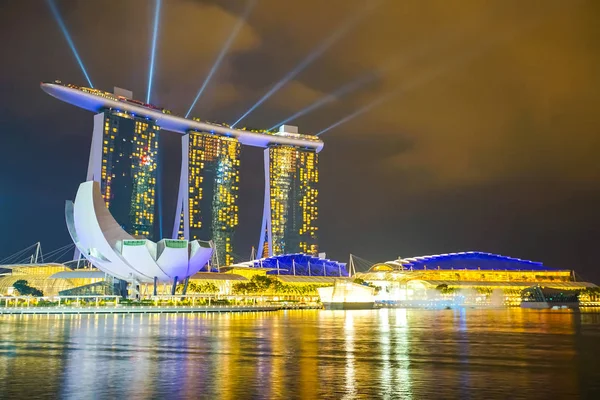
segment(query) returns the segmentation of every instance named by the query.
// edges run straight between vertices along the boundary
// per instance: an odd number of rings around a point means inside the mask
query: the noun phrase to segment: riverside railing
[[[275,306],[282,308],[316,308],[320,306],[317,296],[244,295],[199,294],[188,294],[184,295],[162,295],[147,297],[139,299],[123,299],[119,296],[111,295],[80,295],[35,297],[29,296],[0,296],[0,309],[13,308],[46,308],[51,307],[70,308],[93,307],[97,308],[108,307],[114,308],[137,307],[211,307],[234,306],[250,306],[254,307]]]

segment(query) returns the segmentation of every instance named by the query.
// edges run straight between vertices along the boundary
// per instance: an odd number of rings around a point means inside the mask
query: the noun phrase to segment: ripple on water
[[[360,311],[292,311],[269,313],[182,315],[15,316],[0,318],[0,398],[113,398],[117,397],[150,398],[270,399],[311,398],[549,398],[590,397],[600,393],[600,369],[596,366],[600,351],[600,314],[584,312],[520,310],[426,310],[384,309]]]

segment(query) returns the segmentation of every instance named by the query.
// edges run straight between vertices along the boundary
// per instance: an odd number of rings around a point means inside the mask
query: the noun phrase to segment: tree
[[[479,294],[490,295],[491,295],[492,291],[492,289],[488,287],[475,287],[475,289]]]
[[[13,287],[18,291],[20,295],[25,296],[31,296],[42,297],[44,293],[40,290],[34,287],[29,286],[28,281],[24,280],[16,280],[18,281],[14,282]]]
[[[447,287],[449,286],[446,284],[441,284],[437,286],[436,289],[438,291],[442,294],[452,294],[456,292],[456,288]]]
[[[237,283],[233,285],[232,290],[234,294],[248,295],[255,294],[274,294],[317,295],[317,287],[329,286],[332,284],[322,284],[294,285],[282,283],[276,276],[254,275],[250,281]]]
[[[190,282],[189,281],[186,294],[208,294],[217,293],[220,291],[218,287],[214,283],[210,282],[204,283],[198,283]],[[183,293],[184,284],[179,284],[176,289],[176,293],[179,294]]]

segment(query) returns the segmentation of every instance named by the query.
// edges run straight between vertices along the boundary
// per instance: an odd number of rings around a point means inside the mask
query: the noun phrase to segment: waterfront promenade
[[[258,312],[277,311],[282,309],[297,308],[300,307],[294,307],[274,305],[236,305],[232,306],[224,305],[218,305],[214,306],[107,306],[101,306],[97,307],[93,306],[76,307],[72,306],[36,307],[6,307],[0,308],[0,315],[70,315],[93,314],[168,314],[211,313],[244,312]]]
[[[60,296],[50,297],[8,296],[0,297],[0,315],[25,315],[40,314],[44,315],[57,314],[61,315],[76,314],[145,314],[216,313],[239,312],[260,312],[275,311],[285,309],[314,309],[321,308],[320,304],[315,301],[304,302],[305,299],[283,299],[272,296],[229,296],[207,295],[170,295],[156,296],[136,301],[124,300],[117,296],[97,296]]]

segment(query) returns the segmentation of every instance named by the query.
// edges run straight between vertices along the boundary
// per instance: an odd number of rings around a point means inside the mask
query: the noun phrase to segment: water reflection
[[[396,387],[397,393],[405,399],[412,399],[412,391],[410,375],[409,339],[408,338],[408,318],[406,309],[394,309],[395,317],[395,329],[396,335],[395,358],[397,366],[396,377],[397,375],[397,385]]]
[[[362,311],[293,311],[274,313],[181,315],[67,316],[7,316],[0,319],[0,398],[57,398],[209,398],[213,399],[276,398],[455,398],[474,397],[497,398],[562,398],[600,394],[600,373],[595,365],[600,351],[600,314],[522,310],[430,310],[386,309]]]
[[[382,394],[389,398],[390,395],[394,392],[394,388],[385,383],[391,382],[391,368],[390,359],[391,345],[389,321],[389,309],[381,309],[378,316],[379,322],[379,351],[381,359],[381,381],[380,386],[382,390]]]
[[[344,329],[345,341],[344,349],[346,354],[345,377],[345,398],[348,399],[354,398],[356,394],[355,375],[354,339],[354,326],[353,313],[348,311],[345,315]]]

